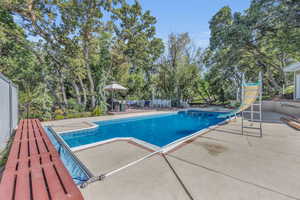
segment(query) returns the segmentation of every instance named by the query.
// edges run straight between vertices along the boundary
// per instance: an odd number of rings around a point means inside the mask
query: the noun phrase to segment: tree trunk
[[[89,65],[87,65],[87,71],[88,79],[90,84],[90,88],[91,102],[91,107],[94,108],[95,106],[96,101],[95,94],[95,88],[93,80],[91,73],[91,71]]]
[[[267,71],[269,80],[271,84],[275,87],[276,91],[279,91],[281,94],[281,88],[274,78],[271,71],[269,67],[268,66]]]
[[[77,103],[81,105],[81,98],[80,91],[78,86],[74,80],[72,80],[72,84],[74,88],[76,96],[77,102]]]
[[[83,82],[81,78],[79,78],[79,82],[82,90],[83,92],[83,104],[85,108],[87,103],[87,98],[86,89]]]
[[[89,39],[89,34],[87,31],[84,36],[84,49],[83,49],[85,65],[87,72],[88,79],[90,87],[89,87],[91,99],[91,107],[94,108],[95,106],[95,88],[89,63],[89,47],[88,43]]]
[[[62,95],[63,105],[63,107],[69,106],[68,105],[65,89],[64,82],[61,72],[59,72],[59,82]]]

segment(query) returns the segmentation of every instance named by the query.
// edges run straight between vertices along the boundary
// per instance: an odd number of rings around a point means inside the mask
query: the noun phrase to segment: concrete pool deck
[[[263,137],[256,137],[259,131],[249,129],[246,133],[253,136],[242,136],[239,118],[208,132],[204,135],[187,142],[179,148],[168,153],[165,157],[159,154],[107,178],[103,181],[93,183],[81,190],[85,199],[162,199],[166,200],[171,199],[270,199],[300,199],[300,131],[295,130],[280,122],[280,114],[264,112]],[[127,141],[117,141],[76,152],[76,156],[96,175],[115,169],[150,153],[149,151]],[[59,121],[51,123],[57,127],[64,122]],[[76,119],[78,123],[86,120]]]

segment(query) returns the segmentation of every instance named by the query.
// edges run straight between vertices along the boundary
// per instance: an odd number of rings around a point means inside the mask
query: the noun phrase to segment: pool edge
[[[98,146],[104,145],[112,142],[123,141],[130,141],[134,143],[151,151],[158,151],[159,149],[163,150],[161,152],[165,154],[169,152],[175,148],[181,145],[187,141],[188,141],[205,134],[219,126],[226,123],[237,117],[234,116],[230,118],[229,118],[214,125],[213,125],[187,136],[174,141],[171,143],[161,147],[151,144],[133,137],[118,137],[105,140],[88,144],[84,145],[81,145],[77,147],[68,147],[70,148],[72,152],[76,152],[92,148]],[[90,128],[83,128],[86,129],[92,129]],[[79,130],[83,130],[81,129],[76,129]]]

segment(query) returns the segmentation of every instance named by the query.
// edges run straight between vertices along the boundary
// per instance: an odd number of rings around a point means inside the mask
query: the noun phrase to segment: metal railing
[[[18,122],[18,87],[2,74],[0,72],[0,151],[5,148],[6,144],[10,137],[13,131],[17,126]]]

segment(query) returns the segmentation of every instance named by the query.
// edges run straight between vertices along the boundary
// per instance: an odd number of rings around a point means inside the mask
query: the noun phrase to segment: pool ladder
[[[248,110],[248,109],[241,112],[242,123],[241,127],[242,131],[242,135],[246,135],[244,134],[244,130],[245,128],[252,129],[257,129],[260,131],[259,136],[262,137],[262,75],[260,71],[259,76],[260,85],[259,92],[259,96],[257,97],[258,101],[257,103],[255,102],[250,106],[250,110]],[[246,113],[250,113],[250,119],[251,123],[250,126],[244,126],[244,119],[246,119],[245,116]],[[253,126],[253,122],[257,122],[259,123],[259,127],[255,127]],[[258,111],[254,110],[254,106],[258,107]],[[243,76],[243,82],[245,79],[243,74]],[[256,118],[255,120],[255,116],[258,116],[257,120]],[[247,135],[250,136],[255,136],[253,135]],[[244,96],[244,92],[243,90],[243,94]]]

